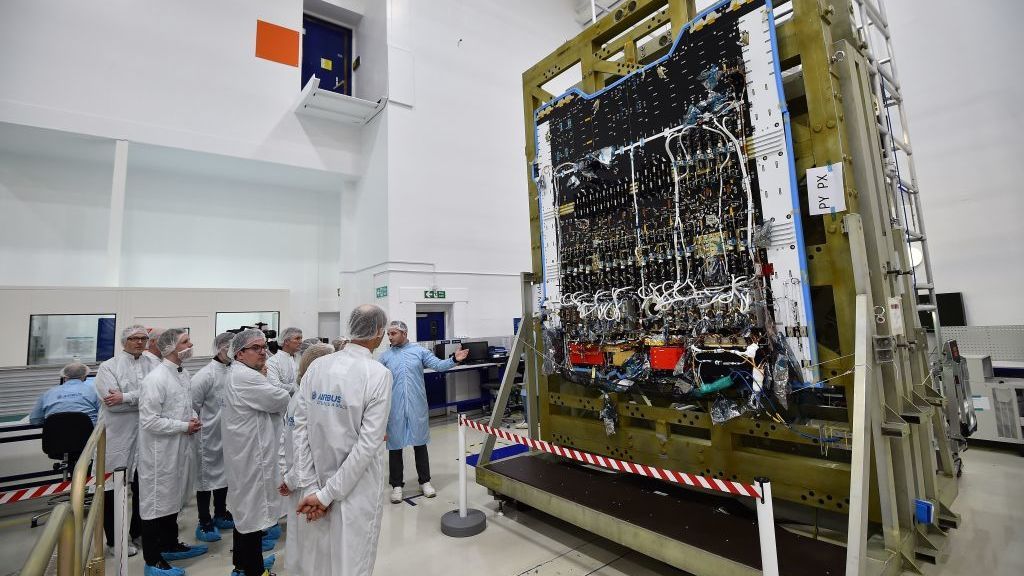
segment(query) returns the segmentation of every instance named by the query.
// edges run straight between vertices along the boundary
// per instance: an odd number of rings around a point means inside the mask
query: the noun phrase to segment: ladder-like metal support
[[[883,142],[882,159],[890,194],[890,217],[904,230],[909,253],[913,255],[915,243],[922,259],[923,274],[918,274],[913,262],[902,263],[908,268],[898,272],[912,275],[916,301],[919,295],[926,296],[926,302],[917,306],[918,311],[931,313],[937,346],[942,346],[941,328],[938,315],[935,286],[920,198],[920,190],[915,167],[906,114],[883,0],[852,0],[854,7],[854,21],[868,59],[875,96],[878,126]]]
[[[530,439],[538,439],[536,388],[537,375],[539,370],[538,347],[533,340],[536,327],[533,316],[533,273],[521,273],[523,315],[519,328],[515,333],[509,353],[509,357],[488,424],[493,428],[501,427],[501,420],[515,385],[515,380],[521,356],[525,353],[525,370],[523,386],[526,391],[525,405]],[[490,462],[496,439],[495,435],[488,435],[479,454],[477,466],[483,466]]]

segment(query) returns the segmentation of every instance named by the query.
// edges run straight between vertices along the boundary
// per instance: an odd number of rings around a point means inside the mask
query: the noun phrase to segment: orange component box
[[[650,364],[653,369],[662,370],[673,370],[685,352],[685,348],[681,346],[666,346],[662,347],[651,347],[649,351]]]
[[[570,362],[574,365],[596,365],[600,366],[605,364],[605,354],[598,346],[586,345],[579,343],[569,343],[569,356]]]

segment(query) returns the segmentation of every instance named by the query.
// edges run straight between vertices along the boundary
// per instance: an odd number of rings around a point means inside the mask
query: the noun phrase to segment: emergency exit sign
[[[443,290],[424,290],[424,299],[446,299],[446,292]]]
[[[376,298],[384,298],[388,296],[388,288],[387,286],[383,286],[381,287],[377,287],[376,290]]]

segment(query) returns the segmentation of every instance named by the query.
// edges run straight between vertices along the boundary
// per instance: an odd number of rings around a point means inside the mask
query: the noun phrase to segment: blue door
[[[417,333],[417,341],[435,341],[445,339],[445,321],[443,312],[419,312],[416,319]]]
[[[445,339],[445,321],[443,312],[418,312],[416,319],[417,341],[438,341]],[[443,374],[435,373],[427,373],[425,377],[425,382],[428,405],[431,409],[444,407],[446,403],[446,379]]]
[[[352,72],[352,30],[308,15],[304,15],[303,22],[302,83],[302,88],[314,74],[320,79],[319,88],[351,96]]]

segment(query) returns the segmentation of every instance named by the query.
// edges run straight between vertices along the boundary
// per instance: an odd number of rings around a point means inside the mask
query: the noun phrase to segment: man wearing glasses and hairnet
[[[99,421],[106,424],[106,439],[105,470],[112,471],[121,467],[126,468],[126,478],[131,478],[132,506],[129,535],[133,543],[141,536],[142,526],[139,510],[139,485],[136,471],[139,418],[138,406],[142,380],[152,367],[143,355],[149,343],[150,337],[146,326],[132,325],[122,330],[120,339],[123,349],[107,360],[100,364],[94,383],[97,394],[101,401]],[[104,530],[109,553],[113,555],[114,531],[114,507],[113,482],[107,484],[107,491],[104,498]],[[136,545],[128,544],[127,555],[134,556],[137,552]]]

